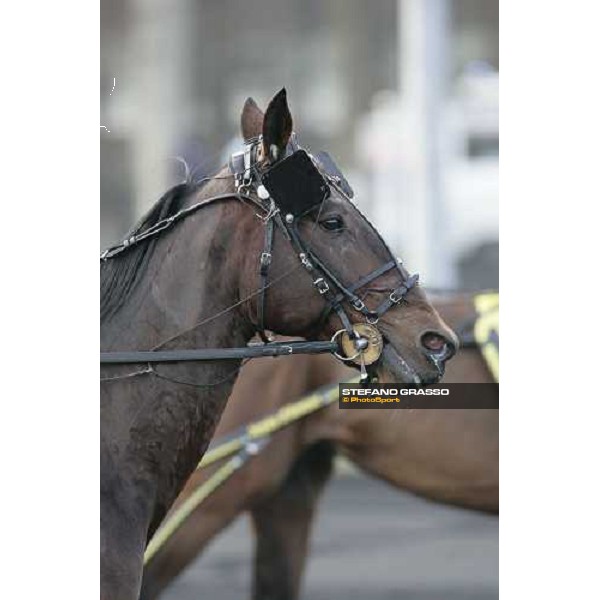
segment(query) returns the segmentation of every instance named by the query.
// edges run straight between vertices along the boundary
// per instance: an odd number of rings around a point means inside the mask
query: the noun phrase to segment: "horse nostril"
[[[422,336],[421,341],[426,350],[437,353],[443,350],[447,342],[445,338],[438,334],[431,332],[427,332]]]
[[[426,332],[421,338],[421,342],[424,348],[430,353],[443,356],[442,360],[446,360],[455,354],[456,350],[455,345],[449,340],[443,336],[434,332]]]
[[[434,332],[427,332],[421,336],[421,344],[428,354],[428,358],[436,367],[440,376],[444,376],[445,364],[456,352],[456,347],[454,343],[442,335]]]

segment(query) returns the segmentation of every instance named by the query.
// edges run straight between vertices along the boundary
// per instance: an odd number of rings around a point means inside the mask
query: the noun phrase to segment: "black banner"
[[[366,408],[391,409],[499,409],[499,383],[461,383],[445,384],[441,383],[425,386],[419,386],[412,384],[391,383],[351,384],[341,383],[339,387],[339,409],[357,409]]]

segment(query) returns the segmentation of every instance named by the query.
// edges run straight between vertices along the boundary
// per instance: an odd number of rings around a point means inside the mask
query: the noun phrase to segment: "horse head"
[[[454,354],[457,344],[456,336],[441,319],[418,284],[418,276],[411,276],[399,260],[395,258],[375,228],[360,211],[352,200],[345,181],[339,172],[332,173],[318,158],[300,149],[293,133],[293,122],[284,88],[270,102],[264,114],[251,98],[246,101],[241,117],[242,133],[246,141],[245,166],[238,172],[240,189],[245,188],[244,174],[251,167],[255,175],[254,190],[269,207],[264,228],[253,226],[254,234],[248,240],[245,253],[241,295],[251,294],[257,287],[257,273],[261,271],[263,291],[247,305],[248,317],[262,329],[285,335],[298,335],[311,339],[325,339],[341,333],[357,365],[367,356],[374,360],[373,368],[382,380],[416,383],[430,383],[439,380],[444,371],[444,362]],[[362,352],[370,343],[372,352]]]

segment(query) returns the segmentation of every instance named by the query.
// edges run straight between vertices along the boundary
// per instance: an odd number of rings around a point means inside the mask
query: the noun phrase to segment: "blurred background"
[[[253,96],[263,110],[271,96],[285,86],[301,144],[315,151],[326,150],[332,154],[355,189],[357,202],[412,271],[420,271],[425,285],[469,289],[498,288],[498,4],[497,0],[229,0],[101,0],[101,216],[101,247],[120,240],[135,220],[171,186],[183,179],[183,167],[174,157],[181,156],[200,174],[211,174],[239,145],[239,115],[246,96]]]

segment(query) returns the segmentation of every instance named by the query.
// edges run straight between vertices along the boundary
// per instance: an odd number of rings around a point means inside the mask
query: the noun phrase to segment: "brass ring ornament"
[[[358,323],[353,325],[353,330],[360,339],[365,339],[368,343],[364,349],[358,349],[355,344],[355,340],[350,337],[347,331],[343,329],[336,332],[331,341],[337,341],[338,337],[340,346],[343,356],[339,353],[334,352],[334,355],[343,362],[353,362],[357,364],[363,363],[366,366],[373,364],[380,358],[383,348],[383,337],[377,328],[367,323]]]

